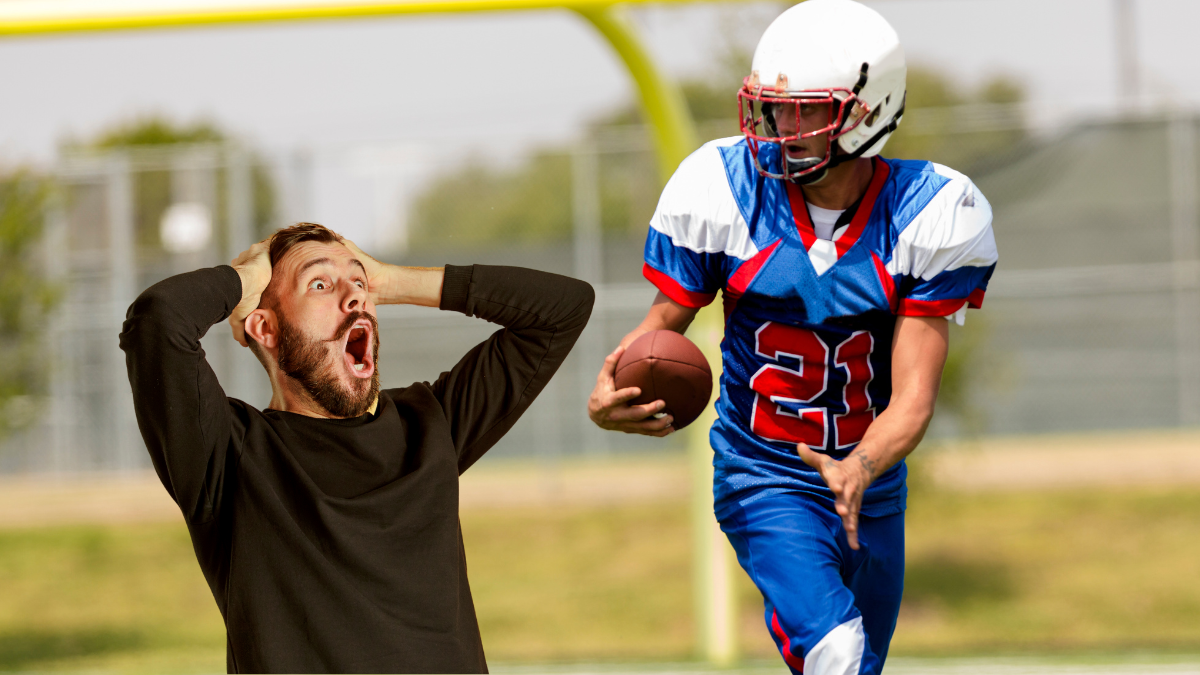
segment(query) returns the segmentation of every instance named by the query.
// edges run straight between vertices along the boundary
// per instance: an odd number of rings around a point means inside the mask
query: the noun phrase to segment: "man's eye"
[[[309,285],[309,290],[324,290],[327,288],[327,284],[322,280],[318,279],[312,281]]]
[[[355,281],[355,282],[358,287],[361,288],[365,289],[366,287],[365,283],[360,280]]]

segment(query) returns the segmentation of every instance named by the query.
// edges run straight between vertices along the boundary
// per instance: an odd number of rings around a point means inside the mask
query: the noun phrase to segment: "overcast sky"
[[[629,100],[634,89],[615,55],[587,23],[568,12],[542,12],[417,17],[8,39],[0,40],[0,165],[52,161],[58,141],[69,136],[86,137],[121,120],[155,112],[182,121],[210,119],[258,147],[274,150],[378,145],[378,140],[422,140],[433,126],[451,130],[469,142],[469,152],[502,159],[534,138],[565,139],[576,133],[589,118]],[[1112,0],[876,0],[868,2],[894,24],[911,60],[941,68],[969,86],[1001,72],[1024,82],[1035,104],[1088,111],[1112,107],[1117,88]],[[711,69],[721,27],[737,22],[752,33],[785,5],[697,4],[634,8],[631,12],[651,52],[667,71],[679,77],[699,76]],[[1193,34],[1200,21],[1200,3],[1193,0],[1136,0],[1138,55],[1146,90],[1155,98],[1191,104],[1200,100],[1200,43]]]

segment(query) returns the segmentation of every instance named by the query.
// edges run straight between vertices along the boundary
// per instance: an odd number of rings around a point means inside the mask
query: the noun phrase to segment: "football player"
[[[878,156],[904,112],[906,65],[897,34],[877,12],[851,0],[809,0],[782,13],[763,34],[738,99],[743,136],[709,142],[685,160],[663,190],[646,242],[644,274],[660,291],[646,317],[606,360],[589,403],[589,415],[601,428],[661,436],[673,431],[662,401],[632,407],[638,389],[613,390],[614,367],[624,347],[648,330],[684,331],[697,313],[721,291],[725,318],[718,419],[712,428],[715,512],[742,565],[764,596],[766,626],[793,673],[835,675],[881,672],[901,603],[904,563],[905,457],[918,445],[931,418],[948,347],[948,319],[962,323],[966,307],[979,307],[997,259],[989,203],[966,175],[930,162],[887,160]]]

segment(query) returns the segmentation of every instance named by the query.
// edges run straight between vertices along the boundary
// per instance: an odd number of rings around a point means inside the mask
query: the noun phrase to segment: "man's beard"
[[[281,371],[298,382],[313,401],[333,417],[348,418],[357,417],[367,412],[376,399],[380,388],[378,362],[379,338],[377,319],[366,312],[359,311],[349,314],[331,341],[311,337],[288,322],[281,312],[276,312],[280,333],[278,353],[278,364]],[[340,343],[352,326],[365,317],[372,325],[372,362],[374,373],[370,379],[352,378],[349,387],[340,381],[338,370],[345,357],[340,353],[332,354],[329,345]]]

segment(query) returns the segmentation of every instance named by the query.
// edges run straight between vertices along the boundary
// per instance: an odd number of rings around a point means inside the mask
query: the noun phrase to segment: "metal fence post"
[[[72,468],[70,454],[74,445],[71,436],[72,421],[76,419],[71,381],[72,372],[65,366],[74,357],[69,338],[70,315],[60,310],[50,313],[46,338],[57,357],[49,379],[49,409],[55,413],[46,417],[48,423],[49,469],[54,473],[63,473]],[[67,217],[65,211],[65,186],[60,183],[53,193],[45,219],[42,244],[43,262],[46,278],[65,291],[69,282],[68,267],[69,248],[67,234]]]
[[[1172,260],[1174,264],[1173,291],[1177,361],[1179,424],[1188,426],[1200,424],[1200,287],[1200,234],[1197,230],[1197,189],[1195,117],[1192,113],[1177,113],[1171,116],[1168,134]]]
[[[227,264],[254,243],[253,185],[250,158],[245,150],[230,146],[225,153],[227,210],[226,217],[227,229],[221,263]],[[249,350],[242,347],[233,341],[224,325],[219,325],[211,329],[221,335],[223,345],[228,355],[229,367],[228,394],[245,400],[253,405],[263,405],[267,397],[262,397],[259,384],[263,376]]]
[[[607,323],[603,306],[603,250],[600,191],[597,148],[590,141],[582,141],[571,153],[573,226],[572,238],[575,276],[592,284],[597,292],[597,309],[581,337],[577,370],[577,376],[584,387],[597,376],[606,353]],[[578,418],[580,441],[585,444],[585,451],[608,451],[607,434],[598,433],[587,416],[583,415]]]
[[[127,379],[124,355],[115,345],[116,337],[123,323],[125,310],[133,301],[136,291],[134,243],[134,218],[133,189],[130,158],[124,153],[115,153],[109,157],[107,164],[107,196],[109,292],[111,334],[114,344],[112,349],[107,351],[111,356],[109,360],[108,384],[111,395],[108,405],[114,430],[113,441],[117,445],[113,454],[117,470],[131,470],[139,464],[141,442],[134,430],[136,424],[132,403],[132,395]]]

